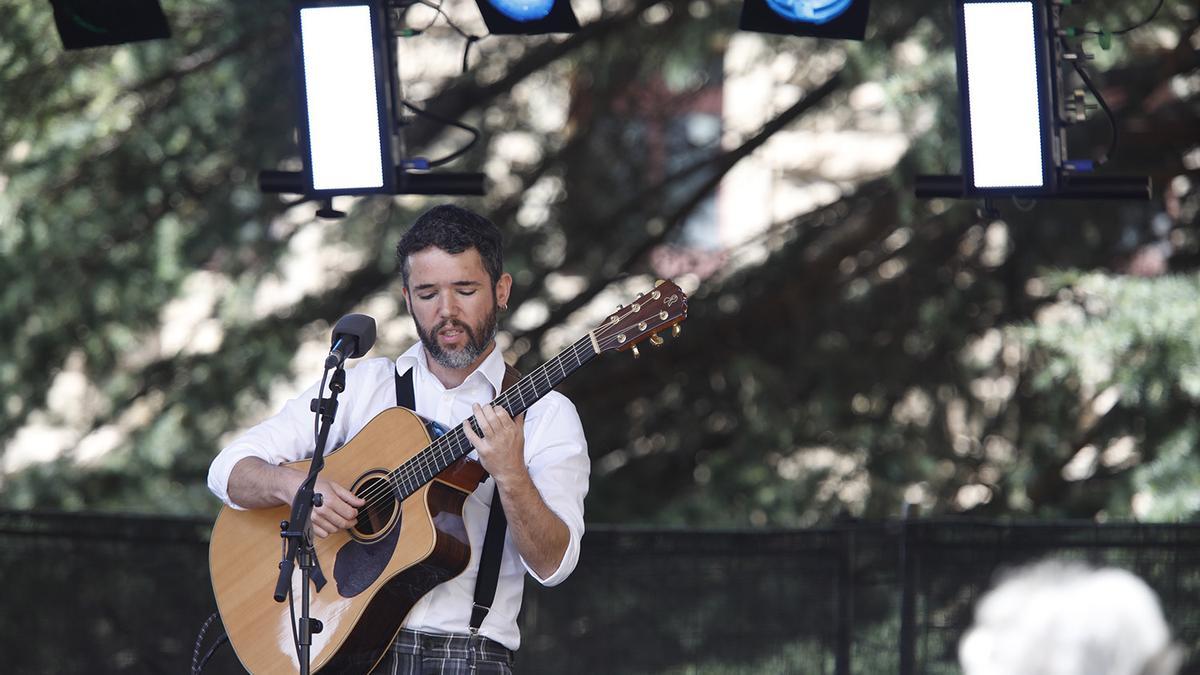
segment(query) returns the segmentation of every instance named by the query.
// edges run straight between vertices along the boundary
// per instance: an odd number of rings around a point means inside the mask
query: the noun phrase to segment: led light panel
[[[386,77],[386,68],[380,67],[377,46],[379,35],[368,4],[300,7],[299,13],[304,99],[306,108],[307,168],[310,172],[312,191],[323,194],[373,192],[389,192],[391,184],[390,129],[385,101],[386,89],[379,80]]]
[[[1048,144],[1042,99],[1039,81],[1038,50],[1034,1],[1016,2],[964,2],[962,10],[963,46],[965,50],[965,65],[960,54],[960,68],[966,65],[966,111],[969,121],[969,156],[972,187],[979,189],[1030,188],[1047,187]]]

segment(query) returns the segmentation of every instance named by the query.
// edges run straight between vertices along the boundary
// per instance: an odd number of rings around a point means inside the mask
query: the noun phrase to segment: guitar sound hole
[[[360,510],[357,518],[356,533],[365,538],[372,538],[388,527],[393,518],[397,505],[390,483],[384,477],[369,477],[355,486],[355,494],[367,502]]]

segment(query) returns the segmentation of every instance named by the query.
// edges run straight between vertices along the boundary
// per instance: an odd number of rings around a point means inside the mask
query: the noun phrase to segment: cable
[[[322,398],[330,368],[325,368],[322,377],[317,393],[317,410],[314,411],[314,448],[319,442],[319,424],[321,416],[320,403]]]
[[[1112,45],[1112,36],[1117,35],[1123,35],[1146,25],[1155,18],[1164,5],[1165,0],[1159,0],[1156,6],[1146,17],[1134,24],[1114,31],[1104,30],[1096,30],[1077,28],[1064,28],[1062,34],[1068,37],[1097,36],[1100,47],[1104,50],[1110,49]]]
[[[1159,0],[1157,4],[1150,14],[1142,20],[1132,25],[1122,29],[1111,31],[1097,31],[1089,30],[1079,31],[1082,33],[1096,35],[1100,35],[1105,32],[1115,35],[1123,35],[1147,24],[1154,19],[1163,6],[1166,0]]]
[[[1108,150],[1102,158],[1098,160],[1098,164],[1106,164],[1115,153],[1118,142],[1118,128],[1115,116],[1099,91],[1090,78],[1077,61],[1072,61],[1072,66],[1082,81],[1092,94],[1103,111],[1108,121],[1110,129],[1110,141]]]
[[[229,641],[228,634],[224,633],[218,638],[201,659],[199,655],[200,649],[204,637],[208,629],[212,623],[219,615],[216,611],[208,617],[202,626],[198,634],[194,647],[191,666],[191,675],[198,675],[210,659],[218,647]]]
[[[200,672],[198,663],[200,654],[200,647],[204,636],[208,628],[218,615],[215,611],[203,624],[198,634],[194,646],[190,674],[195,675]]]
[[[472,45],[480,40],[480,37],[471,35],[467,37],[464,49],[462,64],[462,73],[464,74],[468,71],[470,49]]]
[[[470,49],[472,45],[490,34],[480,36],[468,33],[457,25],[442,8],[442,4],[441,0],[435,4],[429,0],[417,0],[417,3],[431,8],[444,18],[449,26],[466,40],[463,57],[462,66],[462,72],[465,73],[468,69],[468,62]],[[432,26],[432,23],[425,30]]]
[[[214,643],[205,654],[200,663],[200,669],[203,670],[203,669],[219,647],[229,642],[229,638],[227,633],[223,633]]]
[[[467,33],[458,26],[443,10],[441,1],[435,3],[428,0],[417,0],[417,3],[432,8],[438,14],[445,18],[448,25],[454,30],[459,33],[462,37],[467,38],[474,37]]]
[[[438,4],[438,10],[430,20],[423,28],[419,29],[419,33],[423,33],[433,27],[437,21],[439,15],[445,16],[443,12],[440,9],[440,3]]]
[[[475,35],[467,32],[457,25],[442,8],[443,0],[412,0],[412,4],[421,4],[435,11],[435,16],[424,28],[405,30],[399,37],[410,37],[422,34],[433,26],[439,16],[445,19],[448,26],[464,38],[465,42],[462,60],[462,74],[468,71],[471,46],[491,34]],[[447,119],[418,107],[401,97],[399,101],[402,106],[417,114],[445,125],[453,126],[468,132],[472,137],[465,145],[445,156],[434,160],[427,160],[421,168],[435,168],[446,164],[460,157],[471,149],[481,137],[480,131],[476,128],[455,120]]]
[[[441,158],[427,161],[428,167],[432,168],[444,165],[465,154],[481,137],[481,132],[477,129],[461,122],[445,118],[420,108],[407,101],[401,101],[402,105],[416,113],[443,124],[459,128],[472,134],[472,139],[459,149]]]
[[[292,630],[294,645],[297,657],[297,662],[301,661],[302,657],[299,630],[296,618],[294,596],[292,590],[291,584],[289,584],[288,593],[288,599],[290,618],[290,625]]]
[[[1108,149],[1104,155],[1097,161],[1097,165],[1106,164],[1114,155],[1118,144],[1119,134],[1115,116],[1100,92],[1086,72],[1079,64],[1078,59],[1074,59],[1069,62],[1085,86],[1090,92],[1104,112],[1110,128],[1110,141]],[[1060,39],[1064,51],[1071,51],[1065,39]]]

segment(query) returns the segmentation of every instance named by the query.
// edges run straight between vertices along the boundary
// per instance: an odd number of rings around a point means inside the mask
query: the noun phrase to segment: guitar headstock
[[[687,296],[674,282],[659,280],[650,292],[640,294],[631,304],[619,308],[591,331],[599,352],[632,350],[635,356],[639,355],[637,345],[646,339],[656,346],[663,344],[663,338],[658,334],[665,330],[673,328],[673,335],[678,335],[680,330],[678,326],[687,316]]]

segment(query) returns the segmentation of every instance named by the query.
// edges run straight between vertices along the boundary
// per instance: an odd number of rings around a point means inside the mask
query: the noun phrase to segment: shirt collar
[[[496,345],[478,368],[464,379],[463,385],[481,378],[489,384],[493,389],[494,394],[498,394],[502,389],[503,379],[506,371],[506,367],[499,345]],[[440,383],[428,368],[428,356],[422,344],[418,339],[412,346],[396,359],[397,371],[402,374],[411,368],[417,368],[425,375]]]

